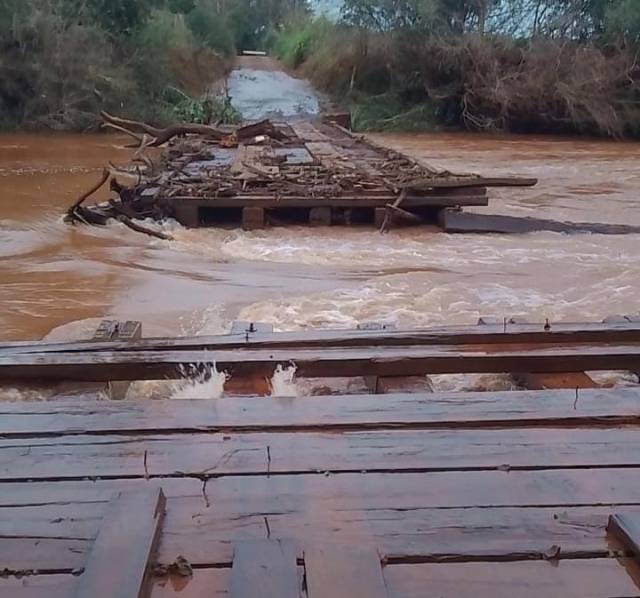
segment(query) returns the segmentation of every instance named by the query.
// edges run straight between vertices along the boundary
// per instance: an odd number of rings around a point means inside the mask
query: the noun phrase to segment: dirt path
[[[234,71],[230,73],[227,84],[233,105],[240,111],[245,120],[257,120],[268,117],[272,118],[289,119],[299,117],[303,118],[317,115],[320,111],[320,106],[323,99],[307,80],[297,78],[286,72],[281,64],[275,58],[258,56],[239,56]]]

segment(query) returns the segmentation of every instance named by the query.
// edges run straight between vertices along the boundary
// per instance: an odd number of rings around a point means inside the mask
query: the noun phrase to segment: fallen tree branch
[[[109,128],[125,134],[135,139],[138,143],[138,144],[142,143],[142,136],[130,130],[123,127],[110,122],[105,122],[102,124],[102,128]],[[138,147],[137,145],[132,147]]]
[[[209,125],[199,124],[194,123],[174,125],[163,129],[157,128],[140,121],[135,121],[121,118],[111,115],[102,110],[101,115],[104,121],[136,133],[146,133],[155,139],[147,145],[150,147],[157,147],[169,141],[176,136],[188,134],[195,134],[207,138],[218,140],[222,139],[225,135],[225,133],[216,128]]]
[[[108,169],[104,168],[102,172],[102,176],[99,182],[94,185],[91,189],[83,193],[67,211],[66,216],[72,221],[78,220],[80,219],[76,213],[76,210],[92,195],[96,192],[107,182],[111,175],[110,171]]]
[[[399,195],[393,204],[387,204],[386,209],[385,217],[382,224],[380,229],[380,233],[386,233],[391,223],[391,213],[393,209],[398,208],[407,196],[407,189],[403,188]]]
[[[129,228],[137,232],[145,234],[163,240],[174,240],[172,236],[168,234],[148,228],[142,225],[135,222],[130,218],[124,214],[120,214],[115,218]]]

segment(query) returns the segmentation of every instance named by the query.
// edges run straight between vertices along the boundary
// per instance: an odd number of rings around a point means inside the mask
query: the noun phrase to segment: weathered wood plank
[[[0,481],[81,479],[87,477],[161,477],[183,475],[203,477],[227,475],[379,471],[459,471],[491,469],[535,469],[605,467],[640,467],[640,452],[637,447],[640,426],[623,428],[571,429],[496,429],[347,431],[327,433],[232,433],[126,436],[84,436],[0,440]]]
[[[636,573],[636,569],[629,559],[590,559],[586,561],[566,560],[555,563],[520,562],[512,563],[475,563],[436,565],[423,564],[407,565],[388,565],[384,570],[390,596],[401,598],[495,598],[555,598],[559,596],[570,598],[638,598],[640,594],[634,587],[632,578],[627,575],[626,570]],[[229,569],[204,569],[195,571],[192,580],[155,580],[151,598],[204,598],[229,596]],[[68,598],[77,579],[70,575],[41,575],[27,578],[0,578],[0,598]]]
[[[347,546],[310,544],[304,548],[304,555],[308,594],[308,598],[386,598],[387,594],[379,556],[375,550],[360,546],[352,545]]]
[[[640,231],[640,227],[631,225],[579,222],[568,222],[537,218],[467,212],[449,208],[445,208],[439,212],[438,221],[444,231],[452,233],[489,233],[522,234],[540,231],[574,234],[584,233],[601,234],[636,234]]]
[[[640,517],[636,515],[622,514],[618,513],[610,516],[607,527],[607,531],[619,541],[625,549],[634,555],[636,559],[640,560]]]
[[[431,564],[393,564],[385,567],[384,574],[390,598],[558,598],[638,598],[640,594],[627,572],[637,576],[637,567],[628,559],[562,560],[558,562],[475,563]],[[222,598],[229,595],[230,569],[197,569],[191,579],[155,579],[151,598]],[[71,575],[39,575],[25,578],[0,578],[0,598],[69,598],[78,579]]]
[[[247,333],[251,339],[252,335],[261,334],[272,334],[274,330],[273,324],[262,322],[238,321],[233,321],[230,332],[231,335],[242,335],[246,337]]]
[[[364,429],[405,428],[436,429],[443,428],[584,426],[613,425],[620,423],[640,423],[640,388],[623,388],[580,391],[577,403],[574,390],[441,393],[310,397],[299,400],[284,398],[230,398],[199,400],[126,401],[115,404],[102,401],[56,402],[55,407],[48,403],[34,402],[0,403],[0,436],[7,438],[25,436],[98,433],[107,434],[146,432],[171,433],[218,431],[238,431]]]
[[[191,578],[175,576],[154,577],[152,581],[151,598],[221,598],[229,596],[230,569],[223,569],[213,568],[196,570]],[[69,574],[58,574],[56,575],[37,575],[25,577],[0,577],[0,598],[68,598],[72,596],[79,577]]]
[[[202,197],[174,196],[169,199],[176,213],[181,218],[193,218],[192,213],[197,214],[200,208],[235,208],[242,207],[267,209],[290,208],[336,207],[347,208],[369,208],[384,207],[395,199],[394,196],[362,192],[362,195],[348,195],[344,194],[334,197],[320,196],[276,196],[240,195],[232,197]],[[460,206],[487,206],[489,202],[488,196],[481,191],[480,193],[462,195],[445,193],[436,194],[408,195],[403,204],[407,207],[420,207],[445,208]]]
[[[390,598],[587,598],[639,598],[640,590],[625,568],[634,566],[625,559],[620,562],[614,559],[589,559],[585,560],[565,560],[558,562],[530,562],[396,565],[385,567],[384,574]]]
[[[544,559],[552,545],[560,546],[562,558],[608,555],[610,550],[621,550],[621,546],[604,533],[612,506],[576,507],[561,505],[550,507],[414,508],[402,510],[391,504],[391,499],[377,500],[374,507],[368,499],[341,504],[341,495],[323,492],[321,499],[315,498],[301,488],[294,489],[279,482],[270,485],[269,489],[281,491],[286,503],[277,506],[277,497],[260,502],[256,499],[238,497],[233,505],[226,494],[215,489],[218,482],[210,482],[207,493],[218,502],[207,507],[202,497],[168,499],[167,515],[159,551],[159,561],[168,565],[180,554],[199,566],[231,563],[233,554],[232,541],[239,539],[264,539],[268,528],[273,536],[287,536],[298,545],[298,557],[310,541],[346,545],[368,545],[377,547],[383,557],[395,561],[418,559],[430,562],[525,559]],[[8,523],[3,514],[1,519],[0,566],[12,571],[29,569],[50,570],[71,570],[83,567],[92,540],[76,540],[78,533],[87,536],[96,533],[104,503],[74,503],[64,509],[57,505],[34,507],[14,507],[10,514],[15,521],[12,535],[6,534],[4,528]],[[640,515],[640,505],[615,507],[617,513]],[[84,517],[80,523],[73,521],[72,506],[82,513],[93,511],[95,518]]]
[[[257,539],[250,541],[240,541],[235,543],[230,589],[230,598],[295,598],[299,598],[297,572],[296,551],[291,543],[284,540]]]
[[[414,474],[363,474],[223,477],[209,481],[204,488],[199,480],[167,479],[161,481],[169,496],[167,514],[160,546],[160,562],[171,563],[181,554],[194,564],[231,563],[233,540],[284,536],[303,544],[312,535],[317,542],[357,542],[378,547],[382,557],[401,559],[413,556],[436,561],[491,559],[506,555],[517,555],[521,558],[542,558],[553,544],[560,546],[564,555],[606,554],[610,546],[604,533],[609,513],[640,513],[636,477],[626,469],[585,470],[461,472]],[[77,505],[81,514],[95,506],[98,517],[112,491],[157,486],[159,480],[119,480],[115,481],[2,484],[0,523],[0,569],[4,568],[1,555],[10,555],[12,565],[21,569],[48,568],[42,552],[34,563],[28,550],[11,551],[11,542],[30,538],[43,549],[53,539],[51,561],[59,566],[65,554],[72,569],[82,557],[72,551],[81,548],[77,537],[90,537],[97,523],[85,514],[80,522],[73,521],[72,506]],[[64,550],[60,540],[69,539],[69,550]]]
[[[640,342],[640,322],[629,322],[612,324],[598,323],[550,323],[551,329],[545,331],[545,323],[519,324],[497,322],[491,325],[432,328],[412,330],[378,329],[336,330],[316,330],[272,333],[246,339],[245,331],[228,335],[168,338],[150,338],[132,342],[105,342],[99,343],[88,341],[65,342],[27,341],[5,342],[0,345],[0,354],[5,355],[17,353],[108,351],[119,349],[146,351],[164,349],[180,350],[223,349],[254,347],[335,347],[457,344],[473,344],[584,343],[613,343]]]
[[[463,178],[447,177],[409,181],[406,185],[407,188],[416,189],[443,188],[486,187],[523,187],[535,186],[539,180],[535,178],[511,177],[491,177],[468,176]]]
[[[497,348],[489,346],[460,345],[454,348],[445,346],[371,348],[327,348],[323,350],[299,349],[294,350],[254,349],[222,351],[114,351],[75,353],[40,353],[0,356],[0,379],[17,381],[23,379],[100,381],[107,380],[148,380],[189,377],[199,372],[202,367],[214,367],[231,375],[272,376],[277,366],[288,367],[293,363],[300,377],[403,376],[452,373],[539,372],[543,373],[594,370],[640,370],[640,346],[626,345],[592,346],[588,345],[536,346],[528,347],[501,345]]]
[[[161,489],[121,493],[112,499],[92,548],[84,571],[80,577],[75,594],[76,598],[111,598],[115,596],[122,598],[142,598],[149,595],[150,591],[149,577],[151,564],[160,535],[160,527],[164,518],[166,500]]]
[[[311,122],[300,120],[294,120],[289,123],[289,125],[295,134],[300,140],[307,141],[326,141],[330,138],[320,131]]]
[[[263,229],[265,226],[265,210],[261,207],[244,207],[242,210],[242,226],[243,230],[248,231]]]

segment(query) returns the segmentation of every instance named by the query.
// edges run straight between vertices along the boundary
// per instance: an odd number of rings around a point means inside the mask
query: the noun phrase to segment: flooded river
[[[187,230],[168,222],[176,241],[154,240],[115,223],[103,228],[64,225],[60,216],[74,199],[97,179],[105,162],[125,163],[130,150],[122,149],[123,138],[104,135],[16,135],[0,137],[0,305],[0,340],[41,338],[53,331],[51,338],[86,336],[103,317],[143,320],[144,335],[224,333],[235,318],[271,322],[278,331],[319,327],[352,327],[364,321],[386,321],[402,327],[447,323],[474,324],[479,316],[526,316],[533,319],[596,320],[613,313],[637,313],[640,308],[640,236],[567,235],[545,232],[522,235],[449,235],[424,228],[396,229],[383,236],[372,228],[277,228],[254,232],[204,229]],[[532,190],[492,190],[489,212],[568,220],[640,225],[640,144],[547,138],[491,137],[468,134],[422,134],[418,135],[377,135],[377,140],[444,168],[488,174],[515,174],[540,178],[540,185]]]

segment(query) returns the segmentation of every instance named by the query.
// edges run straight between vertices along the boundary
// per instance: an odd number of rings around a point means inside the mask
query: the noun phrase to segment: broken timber
[[[71,220],[102,225],[110,218],[118,218],[134,230],[167,239],[164,233],[136,224],[135,219],[153,218],[158,221],[171,216],[187,227],[240,225],[248,231],[274,224],[301,223],[315,225],[381,223],[380,209],[386,212],[385,230],[392,223],[436,222],[438,213],[447,208],[488,205],[487,186],[535,186],[536,179],[512,178],[486,178],[474,175],[457,175],[432,168],[409,157],[352,135],[339,125],[321,121],[296,121],[289,123],[273,123],[267,120],[234,128],[217,128],[206,125],[183,125],[162,129],[102,113],[106,126],[129,134],[140,142],[128,171],[138,179],[134,185],[127,187],[115,179],[111,179],[111,190],[118,196],[109,202],[90,207],[75,205],[68,211]],[[162,156],[152,159],[145,154],[146,148],[168,144]],[[127,169],[113,167],[108,175],[126,173]],[[89,197],[90,191],[78,200],[81,204]]]

